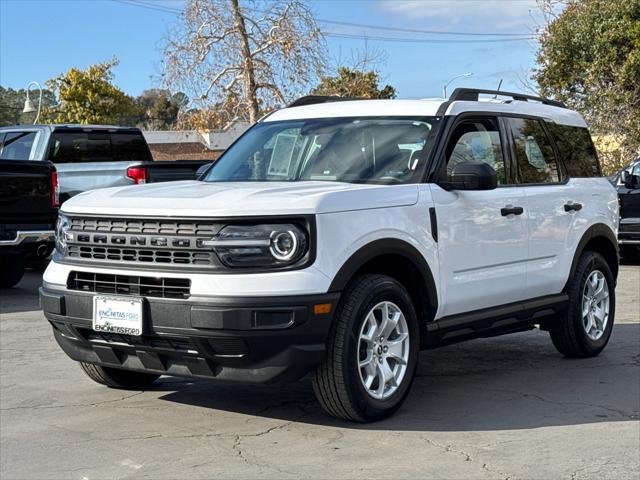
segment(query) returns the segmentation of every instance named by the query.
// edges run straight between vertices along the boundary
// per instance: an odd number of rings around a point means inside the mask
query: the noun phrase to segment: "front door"
[[[438,318],[514,302],[525,299],[526,262],[528,255],[527,207],[522,187],[512,185],[510,168],[506,161],[505,143],[497,117],[470,117],[458,120],[450,135],[443,154],[446,165],[446,174],[450,174],[454,165],[461,162],[486,162],[496,170],[498,178],[498,189],[482,191],[455,190],[447,191],[436,185],[431,186],[436,212],[438,228],[438,249],[440,268],[441,307],[438,313]]]

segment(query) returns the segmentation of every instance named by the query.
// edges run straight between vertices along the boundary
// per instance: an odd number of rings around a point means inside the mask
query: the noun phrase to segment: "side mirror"
[[[633,175],[629,172],[625,170],[621,172],[620,178],[625,187],[629,189],[635,189],[640,188],[640,176],[636,175]]]
[[[196,173],[196,179],[199,179],[206,173],[213,163],[214,162],[209,162],[211,163],[207,163],[198,168],[198,169]]]
[[[485,163],[477,163],[463,162],[454,166],[449,179],[441,185],[444,189],[461,190],[491,190],[497,188],[497,173],[491,166]]]

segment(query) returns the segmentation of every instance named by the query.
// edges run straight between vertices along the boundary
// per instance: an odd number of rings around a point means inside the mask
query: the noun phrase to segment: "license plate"
[[[137,336],[142,335],[142,299],[138,298],[115,297],[111,296],[94,296],[93,303],[93,330],[100,332],[106,332]]]

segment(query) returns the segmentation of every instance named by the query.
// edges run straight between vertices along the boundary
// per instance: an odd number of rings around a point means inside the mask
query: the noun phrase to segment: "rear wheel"
[[[20,255],[2,255],[0,258],[0,288],[10,288],[19,283],[23,276],[25,271],[25,261]]]
[[[106,367],[88,363],[80,362],[80,366],[87,376],[98,383],[113,388],[122,389],[143,390],[151,386],[159,377],[159,375]]]
[[[327,345],[327,357],[315,373],[313,384],[315,393],[321,405],[329,414],[346,420],[364,422],[379,420],[392,414],[400,407],[407,395],[415,374],[419,348],[419,330],[416,314],[409,295],[404,287],[394,279],[383,275],[360,275],[344,291],[342,300],[338,307]]]
[[[583,253],[579,261],[571,284],[568,291],[569,297],[569,307],[558,323],[550,331],[552,342],[558,351],[568,357],[590,357],[598,355],[608,343],[613,327],[615,312],[615,283],[610,267],[602,256],[595,252],[588,251]]]

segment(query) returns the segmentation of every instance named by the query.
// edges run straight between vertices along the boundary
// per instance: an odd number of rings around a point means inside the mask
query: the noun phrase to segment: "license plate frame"
[[[93,297],[93,305],[92,326],[94,331],[104,333],[113,333],[132,336],[141,336],[143,333],[143,299],[138,297],[129,297],[106,295],[97,295]]]

